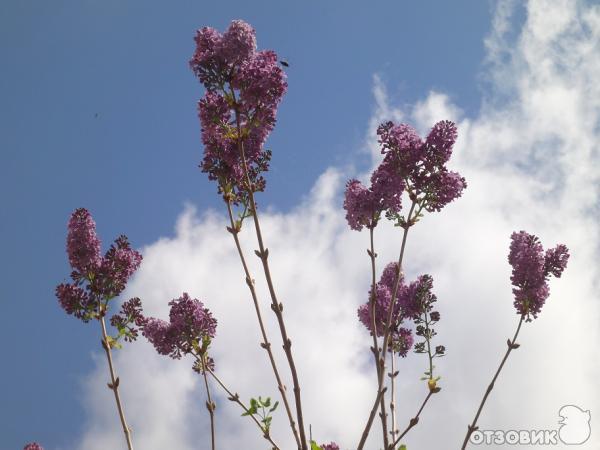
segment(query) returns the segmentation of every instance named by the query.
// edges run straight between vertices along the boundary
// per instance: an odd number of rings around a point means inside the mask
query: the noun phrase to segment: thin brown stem
[[[272,369],[275,376],[278,388],[289,420],[290,426],[297,444],[298,448],[301,448],[300,440],[294,419],[287,396],[286,389],[282,381],[275,361],[270,343],[267,336],[257,295],[252,277],[247,264],[245,258],[239,239],[239,229],[233,217],[231,201],[227,201],[227,208],[231,226],[228,229],[233,236],[240,260],[242,264],[246,279],[247,284],[251,294],[260,329],[262,340],[261,347],[266,349]]]
[[[369,227],[370,235],[370,250],[368,251],[371,261],[372,284],[369,302],[369,311],[371,322],[372,335],[373,345],[372,350],[374,355],[377,379],[379,379],[380,372],[384,369],[384,363],[382,360],[385,356],[381,354],[377,337],[378,333],[375,315],[376,301],[376,259],[377,255],[374,248],[374,226]],[[382,395],[380,399],[380,414],[384,444],[384,448],[388,447],[387,414],[385,406],[385,395]]]
[[[283,304],[278,301],[275,291],[270,271],[268,260],[268,250],[264,245],[254,194],[254,187],[250,177],[242,140],[240,117],[236,107],[236,118],[238,142],[238,147],[243,168],[247,189],[248,198],[250,202],[250,211],[253,218],[257,240],[259,245],[259,250],[255,252],[261,260],[272,303],[271,307],[276,316],[283,344],[283,348],[290,368],[294,387],[294,394],[296,406],[296,412],[300,436],[301,450],[308,450],[304,424],[299,381],[297,371],[291,349],[292,342],[288,336],[283,316]]]
[[[434,393],[431,389],[423,402],[416,415],[410,420],[408,425],[405,429],[394,441],[391,445],[389,449],[394,449],[395,447],[400,441],[408,432],[411,429],[416,426],[419,420],[419,417],[425,406],[430,398]]]
[[[397,426],[396,411],[396,386],[395,379],[396,381],[395,353],[391,351],[390,355],[391,361],[391,366],[390,381],[391,385],[390,402],[391,422],[392,428],[391,433],[392,441],[396,435],[399,431]],[[383,448],[388,448],[388,444]]]
[[[412,224],[413,212],[417,202],[413,201],[405,224],[399,258],[396,278],[390,304],[390,308],[386,324],[382,346],[382,355],[386,354],[390,337],[392,319],[402,271],[402,266],[407,238],[408,230]],[[381,391],[383,390],[385,367],[385,358],[382,358],[384,362],[383,367],[378,376],[378,384],[376,400],[372,408],[366,425],[363,431],[357,450],[362,450],[366,442],[376,412]]]
[[[468,427],[466,435],[462,445],[461,450],[464,450],[467,446],[471,434],[479,428],[476,425],[483,408],[488,397],[491,392],[498,377],[506,361],[512,350],[518,348],[520,344],[516,344],[516,340],[522,325],[525,316],[522,315],[515,333],[513,339],[507,341],[507,350],[491,382],[487,388],[484,394],[474,419],[472,423]]]
[[[211,434],[211,449],[214,450],[216,449],[215,438],[215,434],[214,413],[216,406],[212,399],[207,377],[206,370],[202,371],[207,395],[207,399],[206,406],[210,416]],[[202,367],[206,367],[206,358],[202,356]]]
[[[108,340],[104,316],[99,317],[102,331],[102,345],[105,351],[107,357],[111,380],[107,387],[113,391],[119,415],[123,430],[129,450],[133,450],[133,445],[131,437],[131,433],[126,421],[119,393],[119,379],[115,374],[109,340]]]
[[[238,394],[233,392],[229,390],[226,386],[216,375],[213,371],[206,367],[205,366],[205,371],[208,372],[219,385],[228,395],[228,400],[237,403],[244,411],[254,422],[258,428],[262,431],[264,437],[272,446],[272,450],[280,450],[278,446],[272,439],[269,434],[269,430],[264,428],[255,416],[251,414],[249,409],[240,399]]]

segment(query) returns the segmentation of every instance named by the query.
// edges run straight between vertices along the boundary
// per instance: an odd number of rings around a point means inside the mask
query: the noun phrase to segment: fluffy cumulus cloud
[[[523,229],[539,235],[545,247],[564,242],[571,250],[571,261],[561,280],[551,280],[551,295],[538,320],[524,325],[519,340],[521,348],[513,352],[480,419],[480,428],[512,430],[558,429],[558,410],[569,403],[600,414],[599,365],[599,280],[600,90],[596,77],[600,72],[600,7],[573,0],[529,0],[524,21],[516,31],[511,17],[517,2],[500,0],[487,42],[488,55],[485,64],[486,90],[479,115],[468,117],[443,93],[431,92],[411,109],[399,110],[388,104],[384,85],[375,78],[375,107],[366,142],[375,166],[380,158],[373,131],[382,119],[408,120],[424,134],[436,120],[451,119],[458,123],[459,137],[450,167],[464,175],[470,184],[463,197],[439,213],[427,215],[409,234],[405,270],[409,280],[422,273],[432,273],[441,317],[436,338],[447,347],[447,357],[437,360],[443,391],[434,397],[405,441],[409,448],[457,448],[518,321],[512,302],[507,259],[510,232]],[[356,445],[375,391],[368,335],[356,319],[356,309],[366,298],[369,283],[368,234],[349,231],[340,203],[343,184],[348,175],[333,167],[323,173],[304,202],[287,214],[263,212],[262,219],[276,287],[284,309],[300,376],[306,419],[317,442],[336,440],[346,449]],[[252,305],[231,236],[225,230],[225,211],[198,212],[189,207],[180,215],[174,234],[145,248],[143,265],[127,292],[142,298],[148,314],[167,318],[167,301],[185,292],[204,301],[220,321],[213,351],[219,377],[243,398],[278,394],[259,336]],[[191,361],[174,361],[156,354],[148,343],[140,341],[120,352],[116,358],[126,410],[138,448],[146,450],[210,448],[202,381],[191,369]],[[110,392],[104,387],[106,367],[99,354],[97,370],[87,379],[84,392],[90,419],[79,448],[87,450],[120,448],[122,437]],[[263,449],[266,445],[252,425],[215,387],[218,405],[216,419],[220,448]],[[426,367],[426,358],[414,354],[401,362],[397,397],[400,427],[415,413],[427,390],[418,377]],[[240,237],[248,256],[280,367],[291,392],[291,385],[259,262],[253,254],[256,245],[250,224],[246,224]],[[400,237],[398,229],[382,224],[375,230],[379,265],[397,259]],[[274,420],[273,438],[286,449],[292,447],[284,411],[279,410]],[[600,434],[596,430],[582,448],[599,448]],[[366,448],[380,448],[374,438]]]

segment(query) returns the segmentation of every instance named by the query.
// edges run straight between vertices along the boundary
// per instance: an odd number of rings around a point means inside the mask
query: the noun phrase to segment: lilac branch
[[[129,450],[133,450],[133,445],[130,430],[127,424],[124,413],[118,389],[119,385],[119,379],[115,374],[112,358],[111,348],[107,334],[106,327],[103,314],[99,319],[102,331],[102,347],[104,348],[108,362],[111,382],[106,385],[113,391],[121,423],[125,436]]]
[[[428,394],[423,402],[416,415],[410,420],[408,425],[402,433],[394,441],[389,448],[393,450],[400,441],[413,427],[417,425],[420,415],[428,401],[435,392],[435,390],[430,390]]]
[[[239,399],[239,394],[231,392],[225,385],[210,368],[206,367],[205,369],[219,385],[228,395],[228,400],[237,403],[244,411],[255,423],[263,433],[263,437],[271,444],[273,450],[281,450],[278,446],[272,439],[269,434],[269,430],[264,428],[254,415],[255,414],[251,414],[250,409]]]
[[[369,228],[370,234],[370,250],[367,250],[371,260],[372,284],[371,295],[369,301],[369,308],[371,320],[373,345],[372,350],[374,355],[377,379],[379,380],[380,373],[384,368],[385,364],[383,360],[385,356],[381,353],[377,337],[377,327],[375,315],[376,293],[376,260],[377,254],[374,247],[374,234],[375,220]],[[382,426],[383,439],[384,443],[384,448],[388,448],[387,429],[387,415],[385,407],[385,396],[383,393],[380,398],[380,415]]]
[[[214,450],[216,449],[215,438],[215,434],[214,413],[216,406],[212,399],[207,377],[206,370],[202,370],[203,377],[205,385],[207,395],[207,399],[206,406],[209,413],[210,418],[211,432],[211,449]],[[207,368],[207,362],[204,354],[201,359],[202,364],[203,368]]]
[[[461,450],[464,450],[467,446],[471,434],[479,428],[476,425],[483,408],[488,397],[491,392],[498,377],[506,361],[512,350],[518,348],[520,345],[515,343],[525,317],[526,316],[522,314],[516,331],[512,340],[507,340],[507,350],[491,382],[485,392],[476,414],[471,425],[469,425],[465,438],[462,445]]]
[[[277,382],[278,387],[290,424],[291,429],[294,435],[298,448],[301,448],[300,440],[292,412],[289,403],[286,392],[286,388],[281,379],[272,351],[271,344],[268,339],[261,312],[253,280],[245,259],[238,235],[240,230],[238,225],[234,221],[232,210],[231,201],[227,200],[227,206],[230,223],[228,230],[232,235],[244,270],[247,284],[251,294],[260,329],[262,340],[261,347],[267,351],[270,363]]]

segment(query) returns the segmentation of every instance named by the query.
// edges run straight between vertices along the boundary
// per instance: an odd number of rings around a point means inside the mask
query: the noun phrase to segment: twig
[[[211,446],[212,450],[215,450],[216,447],[215,442],[215,436],[214,415],[214,411],[216,408],[216,404],[212,400],[210,390],[206,373],[206,370],[202,370],[203,378],[204,378],[205,386],[207,394],[207,399],[206,406],[210,416],[211,432]],[[203,355],[202,360],[202,368],[206,367],[206,359]]]
[[[108,362],[111,379],[111,382],[107,384],[108,388],[112,390],[114,394],[118,412],[129,450],[133,450],[133,447],[130,430],[126,422],[122,405],[118,389],[119,385],[119,378],[115,375],[109,341],[107,335],[106,327],[103,314],[99,319],[102,331],[102,346],[105,350]]]
[[[291,429],[297,444],[298,448],[301,448],[300,440],[298,434],[293,416],[286,393],[286,389],[281,379],[266,332],[253,280],[245,259],[245,257],[239,239],[239,229],[234,220],[231,203],[228,199],[227,204],[228,213],[231,225],[228,229],[233,236],[240,259],[242,264],[246,279],[247,284],[251,294],[262,337],[261,347],[267,351],[268,357],[277,382],[278,387],[290,424]]]
[[[410,420],[408,425],[404,431],[395,440],[389,448],[394,449],[395,447],[400,441],[408,432],[411,429],[416,426],[419,420],[419,417],[425,406],[430,398],[436,391],[430,390],[428,394],[423,402],[416,415]]]
[[[524,318],[522,314],[519,323],[515,333],[513,339],[507,341],[507,350],[491,382],[485,392],[476,414],[474,420],[468,428],[461,450],[464,450],[467,446],[471,434],[479,428],[476,425],[485,403],[508,357],[512,350],[518,348],[520,344],[516,344],[516,340],[522,325]]]
[[[399,431],[397,426],[396,411],[396,387],[395,380],[397,375],[395,365],[395,354],[392,350],[390,357],[391,357],[391,371],[389,375],[390,376],[391,390],[390,408],[391,414],[391,420],[392,428],[391,433],[392,441],[396,435]],[[388,444],[383,448],[388,448]]]
[[[238,404],[244,411],[252,419],[262,432],[265,439],[273,446],[273,450],[280,450],[270,436],[269,431],[263,427],[253,414],[251,414],[249,408],[239,399],[239,395],[236,393],[232,393],[216,375],[214,372],[207,367],[203,368],[206,370],[221,387],[229,396],[227,399]]]
[[[385,364],[383,360],[386,355],[381,354],[377,337],[377,327],[375,315],[376,303],[376,260],[377,254],[374,248],[374,226],[369,227],[370,235],[370,249],[367,253],[369,254],[371,262],[372,282],[371,293],[369,301],[369,310],[371,321],[373,346],[372,349],[375,361],[377,379],[379,380],[380,373],[384,368]],[[380,399],[380,414],[384,444],[384,448],[388,447],[387,415],[385,407],[385,397],[383,394]]]

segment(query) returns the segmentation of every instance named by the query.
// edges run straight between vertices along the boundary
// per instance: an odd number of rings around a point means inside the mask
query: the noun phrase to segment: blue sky
[[[85,378],[97,367],[91,354],[100,350],[97,324],[84,325],[63,313],[53,296],[54,285],[67,278],[69,272],[64,247],[68,214],[79,206],[92,211],[105,246],[120,233],[127,234],[136,247],[149,247],[163,236],[173,236],[173,227],[187,202],[200,210],[222,207],[215,188],[197,168],[202,152],[196,104],[203,91],[187,67],[196,28],[207,25],[223,30],[232,19],[242,18],[256,27],[259,48],[272,48],[289,61],[289,89],[278,114],[278,125],[268,143],[275,156],[268,176],[269,190],[258,201],[286,215],[303,201],[328,166],[355,173],[370,170],[372,156],[365,141],[370,121],[382,111],[373,96],[375,74],[386,89],[386,102],[398,110],[410,111],[433,92],[442,92],[458,117],[475,123],[482,113],[482,100],[503,87],[487,75],[485,38],[492,34],[495,3],[487,1],[388,2],[176,2],[136,1],[27,2],[8,0],[0,4],[0,57],[4,64],[0,81],[0,145],[2,153],[0,184],[4,214],[0,224],[3,254],[3,282],[0,287],[0,340],[5,343],[0,414],[0,448],[16,449],[34,438],[48,449],[77,449],[92,414],[86,404]],[[509,22],[518,37],[525,13],[517,7]]]

